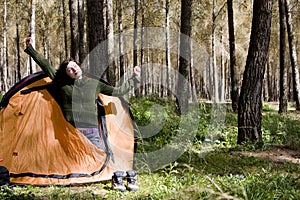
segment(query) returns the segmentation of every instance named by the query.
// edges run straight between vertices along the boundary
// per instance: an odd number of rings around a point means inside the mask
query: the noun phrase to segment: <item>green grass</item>
[[[253,152],[257,151],[268,150],[268,146],[272,144],[285,145],[295,149],[300,147],[299,120],[294,113],[286,115],[280,115],[269,107],[265,106],[262,124],[264,143],[260,146],[248,143],[243,146],[236,146],[237,132],[237,114],[231,113],[228,109],[220,123],[212,124],[212,115],[219,110],[206,103],[201,103],[192,107],[188,116],[180,117],[175,114],[175,103],[171,100],[159,100],[154,97],[141,99],[131,99],[132,109],[137,124],[146,128],[150,124],[151,128],[155,127],[159,129],[158,133],[139,142],[138,152],[151,152],[166,146],[177,137],[189,133],[191,123],[194,130],[192,144],[187,149],[177,160],[158,170],[154,171],[146,170],[138,175],[140,189],[135,192],[119,192],[111,190],[111,183],[102,183],[71,187],[59,187],[55,186],[45,187],[28,186],[24,187],[16,187],[12,189],[2,189],[0,199],[137,199],[157,200],[162,199],[250,199],[256,200],[281,199],[300,199],[300,165],[287,162],[275,162],[268,159],[246,156],[236,153],[246,151]],[[203,154],[203,147],[212,134],[213,138],[209,143],[214,148],[210,151]],[[155,120],[156,118],[163,119],[163,125]],[[140,165],[136,166],[145,169],[147,165]]]
[[[216,199],[220,197],[226,197],[226,199],[300,199],[300,193],[299,166],[294,164],[286,163],[275,163],[268,160],[234,155],[227,151],[220,150],[209,153],[205,158],[200,158],[195,154],[186,153],[176,162],[171,164],[163,169],[149,174],[139,174],[138,178],[140,189],[136,192],[117,192],[110,189],[110,183],[106,184],[94,184],[87,186],[80,186],[81,190],[73,189],[69,187],[58,187],[52,186],[48,188],[43,188],[30,186],[25,188],[16,188],[12,190],[5,190],[0,194],[5,194],[7,199],[158,199]],[[192,162],[188,163],[191,158]],[[96,193],[100,190],[100,194]]]

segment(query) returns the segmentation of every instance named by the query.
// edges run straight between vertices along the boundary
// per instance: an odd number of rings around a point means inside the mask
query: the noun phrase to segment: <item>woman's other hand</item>
[[[135,66],[134,69],[134,74],[139,77],[141,76],[141,68],[139,66]]]

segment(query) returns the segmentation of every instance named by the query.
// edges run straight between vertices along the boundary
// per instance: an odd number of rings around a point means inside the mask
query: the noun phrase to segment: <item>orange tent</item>
[[[60,185],[75,184],[97,182],[110,179],[114,171],[124,171],[132,169],[133,165],[134,143],[134,138],[133,123],[131,119],[128,107],[125,101],[117,97],[114,97],[98,94],[102,104],[103,116],[98,116],[101,122],[101,129],[104,135],[107,134],[107,144],[109,144],[109,149],[103,150],[97,148],[79,131],[66,121],[59,106],[47,89],[41,89],[35,90],[25,95],[20,92],[27,89],[40,87],[52,81],[41,72],[38,72],[23,79],[9,90],[4,96],[0,104],[0,158],[5,159],[0,163],[10,171],[10,183],[21,184],[50,185],[48,184]]]

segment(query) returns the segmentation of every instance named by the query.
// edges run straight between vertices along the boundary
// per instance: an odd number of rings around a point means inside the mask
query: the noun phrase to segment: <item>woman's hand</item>
[[[27,37],[25,41],[26,48],[27,47],[29,46],[32,45],[32,38],[31,37]]]
[[[141,76],[141,68],[139,66],[135,66],[134,69],[134,74],[139,77]]]

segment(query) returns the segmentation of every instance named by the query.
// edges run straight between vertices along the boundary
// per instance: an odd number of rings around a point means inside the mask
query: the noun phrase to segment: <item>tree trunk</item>
[[[115,86],[116,82],[116,68],[115,64],[114,45],[114,37],[113,18],[113,4],[112,0],[107,0],[106,11],[107,12],[106,19],[107,23],[106,24],[107,45],[108,57],[108,64],[107,77],[108,81],[111,85]]]
[[[124,81],[124,63],[123,46],[123,35],[122,14],[122,0],[117,0],[118,21],[119,37],[119,71],[120,83],[122,84]]]
[[[266,92],[265,90],[266,95],[264,100],[266,101],[270,101],[270,100],[272,97],[272,71],[271,67],[272,67],[270,62],[268,58],[267,64],[266,62],[267,72],[267,84],[265,88],[266,88]]]
[[[86,19],[85,14],[85,7],[84,0],[78,0],[78,25],[79,37],[78,41],[79,55],[79,62],[83,62],[87,55],[86,46],[86,32],[85,23]]]
[[[285,0],[278,0],[279,4],[280,27],[280,92],[279,109],[279,113],[287,113],[288,102],[287,89],[288,88],[287,81],[287,68],[285,64],[286,58],[285,60],[286,46],[286,35],[285,16]]]
[[[152,47],[150,49],[151,55],[150,53],[151,65],[149,73],[149,79],[150,77],[149,85],[149,89],[150,87],[149,92],[150,94],[154,94],[156,91],[155,76],[154,63],[156,63],[155,59],[154,61],[154,56],[155,54],[153,48],[153,44]]]
[[[30,26],[30,35],[32,39],[32,45],[35,49],[36,44],[35,46],[36,39],[35,36],[35,32],[36,16],[36,0],[32,0],[31,3],[32,1],[31,7],[32,5],[31,9],[31,13]],[[28,58],[30,59],[30,73],[32,73],[36,72],[36,65],[32,58]]]
[[[66,58],[70,57],[67,55],[69,55],[68,50],[68,45],[67,30],[67,16],[66,11],[65,0],[62,0],[62,4],[63,16],[63,22],[64,38],[64,46],[65,58]]]
[[[212,100],[215,102],[219,102],[219,81],[217,64],[216,57],[216,51],[215,47],[216,39],[216,19],[217,15],[216,8],[216,0],[213,0],[213,7],[212,24],[213,22],[212,29],[212,66],[212,77],[213,81],[212,94]]]
[[[270,39],[273,0],[254,0],[253,10],[252,27],[250,39],[250,44],[243,79],[240,97],[239,99],[238,120],[238,145],[248,140],[253,142],[262,140],[261,122],[262,114],[262,89],[265,67],[267,61]]]
[[[230,55],[230,62],[231,82],[231,94],[232,108],[233,112],[238,112],[238,103],[239,95],[238,86],[238,82],[236,66],[235,44],[234,24],[233,7],[232,0],[227,0],[228,18],[229,39]]]
[[[151,54],[149,46],[148,45],[147,52],[147,60],[146,62],[147,64],[145,76],[145,81],[147,84],[144,83],[145,90],[145,94],[147,97],[147,95],[151,94],[151,88],[152,90],[151,82],[152,84],[151,79],[151,66],[150,68],[151,62],[152,54]],[[143,74],[142,75],[143,77]]]
[[[224,103],[226,98],[225,90],[226,82],[225,84],[226,76],[225,70],[226,72],[225,65],[225,61],[224,50],[222,47],[221,53],[222,51],[221,56],[221,74],[220,81],[221,79],[220,90],[220,101]],[[222,24],[221,27],[221,42],[222,46],[226,46],[224,44],[224,28]],[[224,17],[222,14],[222,21],[224,21]]]
[[[138,31],[137,33],[138,29],[137,31],[138,25],[138,16],[139,4],[139,0],[134,0],[134,4],[135,8],[134,13],[134,28],[133,49],[133,65],[136,66],[138,65],[137,50],[137,37]]]
[[[193,49],[193,42],[190,43],[191,47],[189,48],[191,48],[191,52],[190,69],[189,68],[190,73],[189,76],[190,76],[191,94],[191,99],[194,103],[195,102],[197,101],[197,97],[195,84],[194,65],[194,60],[193,62],[194,57],[192,49]]]
[[[296,48],[293,30],[293,24],[291,12],[290,7],[290,2],[291,1],[287,0],[285,2],[287,29],[288,33],[289,47],[290,57],[292,69],[293,79],[294,94],[294,98],[296,103],[296,110],[300,110],[300,87],[299,72],[297,64],[297,57]]]
[[[79,22],[78,11],[78,0],[69,0],[69,5],[70,19],[70,23],[71,41],[71,57],[75,59],[75,60],[79,60],[79,30],[78,26]]]
[[[21,76],[21,62],[20,49],[20,45],[19,28],[19,14],[18,16],[19,11],[18,6],[17,6],[16,15],[15,14],[16,20],[16,41],[15,39],[16,45],[16,58],[17,62],[16,63],[17,67],[16,68],[16,80],[14,81],[20,81],[22,77]],[[16,0],[16,5],[18,5],[19,5],[19,4],[18,0]]]
[[[171,80],[171,63],[170,46],[170,22],[169,5],[170,4],[169,0],[166,0],[165,3],[165,18],[166,36],[166,65],[167,69],[166,74],[166,88],[168,89],[167,92],[167,96],[170,97],[171,95],[171,89],[172,85]]]
[[[140,60],[141,70],[141,74],[143,74],[145,70],[144,71],[144,67],[142,67],[145,62],[144,63],[145,57],[145,49],[144,45],[145,35],[145,4],[144,0],[141,0],[141,31],[140,38],[141,42],[140,53]],[[141,86],[138,94],[141,95],[144,93],[144,86],[143,88],[144,82],[143,75],[141,78],[141,82],[140,84]]]
[[[102,77],[104,77],[104,72],[106,71],[107,63],[107,55],[106,48],[101,42],[105,40],[104,23],[104,17],[103,12],[104,0],[87,0],[87,5],[88,27],[88,36],[89,58],[89,72],[95,75]]]
[[[137,66],[138,64],[138,52],[137,45],[138,29],[137,31],[138,27],[138,18],[139,4],[139,0],[134,0],[134,4],[135,8],[134,13],[134,27],[133,50],[133,67]],[[135,95],[138,96],[139,96],[139,91],[137,90],[135,90]]]
[[[190,39],[192,26],[191,28],[192,10],[192,0],[181,0],[181,20],[180,33],[181,31],[180,38],[180,47],[179,68],[179,72],[177,86],[177,94],[176,98],[177,106],[177,111],[182,114],[186,114],[188,111],[189,88],[188,79],[189,75],[189,71],[191,59],[191,44],[190,46],[191,41]]]
[[[2,82],[2,86],[1,90],[6,92],[8,89],[8,76],[9,78],[8,69],[8,63],[7,46],[7,2],[8,1],[4,0],[4,18],[3,35],[3,64],[1,82]]]

